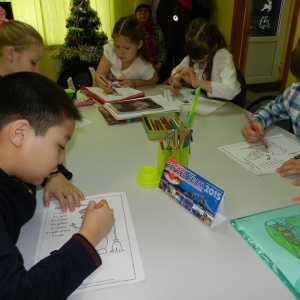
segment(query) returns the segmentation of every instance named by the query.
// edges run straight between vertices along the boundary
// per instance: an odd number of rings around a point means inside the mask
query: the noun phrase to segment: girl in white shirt
[[[158,81],[158,74],[151,64],[144,41],[144,30],[142,24],[133,16],[129,17],[123,17],[115,24],[112,35],[113,41],[112,41],[104,46],[104,52],[95,74],[95,80],[98,86],[106,93],[112,93],[113,89],[112,82],[117,81],[121,87],[130,87],[134,88],[138,86],[156,84]]]
[[[200,18],[196,18],[191,23],[185,38],[185,51],[187,55],[178,66],[173,69],[172,74],[179,72],[172,80],[170,89],[172,93],[177,93],[182,86],[180,82],[181,77],[186,83],[191,85],[195,88],[199,87],[207,93],[208,97],[216,98],[220,98],[228,100],[232,100],[240,91],[240,85],[237,79],[235,67],[232,56],[226,48],[226,44],[225,39],[217,27],[212,23],[206,20]]]

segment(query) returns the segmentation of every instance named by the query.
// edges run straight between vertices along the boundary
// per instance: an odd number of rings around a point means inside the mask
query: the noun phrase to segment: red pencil
[[[256,132],[257,133],[259,134],[259,138],[262,143],[265,147],[266,148],[268,148],[266,141],[264,140],[262,136],[259,132],[253,121],[251,119],[247,113],[248,112],[244,112],[244,114],[247,119],[251,125],[251,126]]]

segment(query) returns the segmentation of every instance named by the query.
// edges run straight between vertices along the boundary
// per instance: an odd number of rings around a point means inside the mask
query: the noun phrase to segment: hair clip
[[[8,22],[10,20],[6,19],[6,12],[3,7],[0,6],[0,26],[4,23]]]

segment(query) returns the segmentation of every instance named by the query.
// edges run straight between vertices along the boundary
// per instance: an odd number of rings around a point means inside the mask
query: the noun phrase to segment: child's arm
[[[119,78],[119,85],[122,87],[129,87],[134,88],[140,86],[149,85],[153,85],[157,83],[159,79],[158,76],[158,74],[156,70],[154,70],[154,72],[153,77],[148,80],[138,79],[132,79],[124,77]]]
[[[102,57],[98,65],[97,69],[95,73],[95,81],[98,87],[99,86],[105,93],[109,94],[114,92],[113,91],[112,83],[107,81],[107,75],[109,74],[110,68],[110,64],[109,60],[104,56],[106,55],[102,55]]]
[[[246,123],[242,129],[241,132],[246,141],[253,143],[255,143],[259,141],[259,135],[263,136],[264,134],[264,129],[262,125],[259,121],[254,119],[253,122],[257,128],[258,129],[259,134],[258,133],[253,129],[252,128],[250,123]]]
[[[62,173],[59,172],[54,174],[49,177],[44,188],[44,192],[43,199],[45,206],[49,206],[51,196],[53,196],[59,201],[62,211],[67,211],[66,204],[66,200],[67,200],[70,211],[74,211],[74,206],[80,207],[80,201],[86,199],[83,193],[68,180],[65,177]]]

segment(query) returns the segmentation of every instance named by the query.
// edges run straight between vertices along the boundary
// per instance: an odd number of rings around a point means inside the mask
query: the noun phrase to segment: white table
[[[229,224],[229,219],[293,204],[292,198],[300,194],[300,187],[293,187],[290,179],[282,178],[277,174],[257,176],[234,161],[217,148],[221,146],[242,142],[241,129],[246,121],[242,109],[230,103],[226,103],[222,108],[207,116],[196,116],[194,120],[194,141],[191,149],[190,168],[226,191],[224,209],[227,221],[212,229],[208,228],[182,209],[157,188],[143,188],[137,185],[135,181],[139,168],[147,165],[156,166],[158,142],[148,140],[141,123],[108,126],[95,106],[80,108],[84,117],[93,123],[77,129],[67,148],[67,160],[65,165],[74,173],[73,183],[87,195],[91,195],[114,192],[126,192],[146,277],[144,282],[100,290],[70,297],[70,299],[126,299],[130,300],[235,299],[294,299],[291,293],[269,268]],[[37,212],[32,220],[23,228],[18,245],[24,255],[26,266],[31,266],[33,262],[43,210],[41,190],[39,191]],[[161,93],[159,87],[144,87],[147,96]],[[270,136],[283,132],[281,128],[274,127],[266,132]],[[291,134],[284,132],[288,137],[296,138]]]

